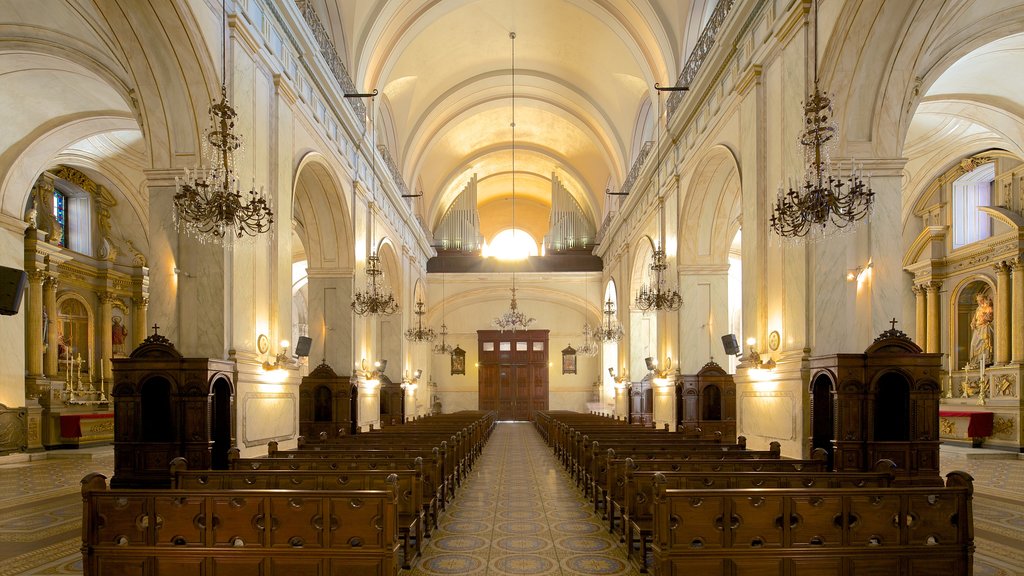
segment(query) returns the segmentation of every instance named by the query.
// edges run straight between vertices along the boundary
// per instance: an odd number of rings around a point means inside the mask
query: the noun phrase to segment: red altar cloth
[[[95,414],[84,414],[60,415],[60,422],[61,436],[65,438],[78,438],[82,436],[80,422],[84,419],[105,419],[113,417],[113,413],[99,413]]]
[[[994,413],[990,412],[974,411],[940,411],[938,416],[949,418],[969,418],[967,436],[973,438],[977,438],[990,436],[993,431],[993,423]]]

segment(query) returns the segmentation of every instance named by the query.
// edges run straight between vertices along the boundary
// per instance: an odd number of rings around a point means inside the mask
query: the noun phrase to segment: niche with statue
[[[169,340],[158,333],[155,326],[152,334],[126,358],[114,358],[113,363],[114,381],[111,394],[114,402],[114,474],[110,484],[115,487],[170,487],[170,478],[168,472],[171,459],[184,456],[190,469],[227,469],[227,452],[234,444],[234,398],[235,366],[234,361],[183,357]]]
[[[687,436],[697,438],[721,438],[723,442],[734,443],[736,436],[736,390],[732,375],[728,374],[722,367],[713,361],[709,361],[696,374],[679,376],[676,385],[676,400],[677,430]]]
[[[809,449],[822,448],[827,450],[835,471],[870,471],[879,459],[889,459],[897,464],[897,478],[903,483],[921,485],[942,485],[939,473],[939,408],[941,393],[940,381],[942,354],[925,352],[898,329],[884,331],[862,354],[835,354],[810,358],[811,435]]]
[[[338,376],[328,364],[322,363],[302,379],[299,388],[300,434],[310,441],[315,441],[321,438],[332,438],[352,434],[354,401],[357,396],[349,376]]]

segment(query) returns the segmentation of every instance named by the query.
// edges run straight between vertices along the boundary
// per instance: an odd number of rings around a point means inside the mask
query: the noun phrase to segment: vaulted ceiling
[[[527,211],[535,228],[546,228],[546,209],[550,209],[551,178],[554,171],[597,225],[604,214],[605,189],[620,186],[642,142],[652,137],[656,82],[672,84],[717,0],[313,0],[317,10],[360,89],[379,89],[377,139],[388,146],[410,187],[425,194],[417,207],[432,228],[473,173],[479,177],[479,205],[483,218],[509,210],[514,173],[515,195],[535,208]],[[515,31],[515,155],[512,151],[512,43],[508,34]]]

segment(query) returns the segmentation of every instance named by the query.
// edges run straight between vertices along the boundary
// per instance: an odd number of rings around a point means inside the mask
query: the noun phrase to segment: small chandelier
[[[650,266],[652,282],[643,284],[635,299],[635,306],[645,312],[652,310],[661,310],[676,311],[682,306],[682,298],[676,290],[670,290],[665,287],[664,272],[667,268],[665,251],[659,248],[653,251],[652,262]]]
[[[405,337],[408,341],[420,343],[425,342],[431,342],[436,338],[436,334],[434,330],[430,328],[424,329],[422,326],[422,316],[426,313],[422,310],[424,305],[422,300],[417,300],[417,309],[414,313],[417,317],[417,328],[411,328],[405,331]]]
[[[624,331],[621,324],[614,319],[616,311],[610,297],[606,300],[604,308],[605,325],[595,330],[593,336],[596,341],[603,342],[613,342],[621,340],[624,334]]]
[[[517,309],[516,291],[516,287],[511,288],[512,295],[509,310],[493,320],[493,325],[498,328],[503,332],[508,331],[515,332],[519,330],[527,330],[532,323],[535,322],[535,318],[529,317]]]
[[[186,168],[184,181],[176,177],[177,191],[173,198],[175,227],[180,232],[184,232],[201,243],[212,243],[230,247],[235,241],[269,232],[274,222],[270,200],[262,191],[256,193],[255,186],[243,195],[239,190],[235,154],[242,152],[243,138],[233,131],[237,114],[227,101],[226,82],[222,82],[220,102],[214,101],[209,109],[211,125],[204,133],[199,166],[192,170]],[[222,27],[226,26],[226,8],[222,7]],[[226,46],[222,46],[222,56],[226,72]]]
[[[379,256],[374,252],[367,257],[366,274],[368,278],[368,285],[365,291],[357,292],[351,304],[353,311],[360,316],[375,315],[390,315],[398,311],[398,304],[390,292],[384,293],[379,285],[379,278],[383,273],[379,267]]]
[[[594,335],[599,329],[591,327],[589,324],[585,323],[583,329],[584,343],[577,348],[576,349],[576,355],[584,357],[593,357],[597,355],[598,351],[598,347],[595,342]]]
[[[874,194],[870,187],[870,176],[865,183],[862,167],[851,165],[844,178],[841,164],[832,172],[830,154],[838,137],[838,129],[835,122],[831,99],[819,90],[817,71],[817,1],[815,4],[814,91],[803,104],[805,130],[800,134],[800,143],[804,150],[805,162],[804,182],[795,190],[791,184],[786,192],[780,188],[770,220],[771,229],[781,237],[796,238],[823,236],[847,229],[871,213]]]
[[[446,343],[446,337],[448,334],[448,330],[446,324],[442,323],[441,327],[437,334],[441,336],[441,342],[433,344],[432,349],[433,353],[441,355],[451,355],[454,349],[452,346]]]

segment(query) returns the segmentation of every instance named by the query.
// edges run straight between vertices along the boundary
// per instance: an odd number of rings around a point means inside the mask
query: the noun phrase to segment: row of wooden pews
[[[183,575],[224,576],[259,574],[270,576],[299,575],[393,576],[401,559],[403,568],[411,568],[426,537],[478,457],[494,426],[493,412],[462,412],[421,418],[399,426],[354,435],[303,440],[299,449],[282,451],[272,442],[265,458],[240,458],[234,450],[228,470],[192,470],[182,457],[170,462],[171,489],[111,489],[103,475],[91,474],[83,478],[83,573],[87,576],[144,576]]]
[[[971,574],[973,559],[972,478],[964,472],[949,473],[944,486],[916,486],[901,482],[895,463],[882,459],[868,472],[828,472],[827,455],[821,448],[805,460],[781,458],[777,443],[765,451],[748,450],[742,437],[733,445],[719,439],[692,441],[676,433],[632,426],[605,416],[567,412],[539,412],[534,424],[585,494],[594,500],[595,510],[604,510],[611,533],[620,535],[627,557],[637,570],[667,576],[683,574],[785,576],[805,574]]]

